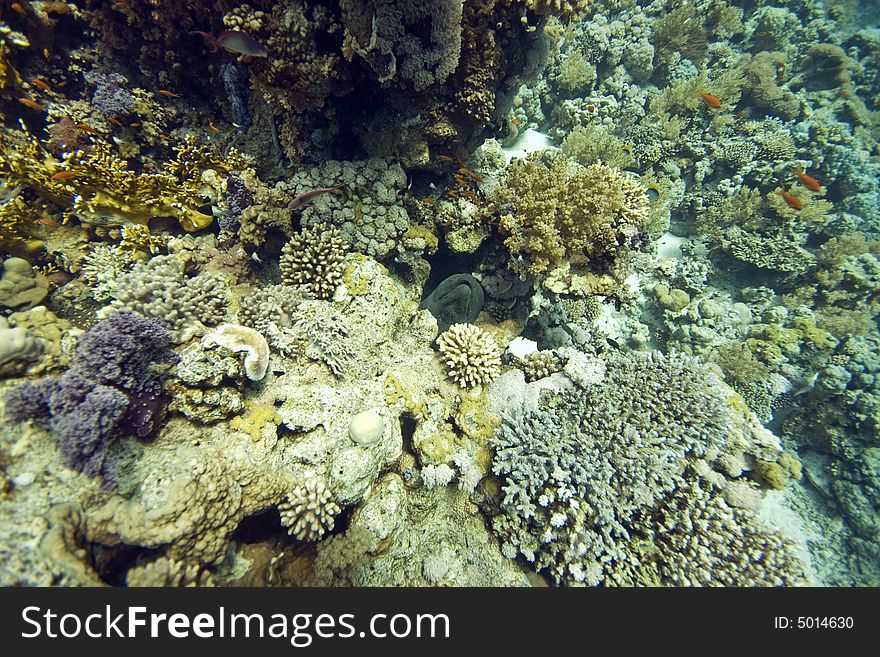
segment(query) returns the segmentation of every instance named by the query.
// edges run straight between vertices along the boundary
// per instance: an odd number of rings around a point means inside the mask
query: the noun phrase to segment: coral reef
[[[880,166],[877,162],[880,94],[880,42],[869,3],[582,0],[385,0],[205,2],[9,2],[0,9],[0,331],[0,583],[8,585],[306,586],[609,585],[641,586],[876,585],[880,580],[880,390]]]

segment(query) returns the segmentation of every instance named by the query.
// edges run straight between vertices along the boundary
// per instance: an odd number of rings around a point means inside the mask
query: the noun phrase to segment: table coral
[[[503,478],[503,512],[492,520],[507,556],[521,554],[562,584],[612,584],[618,580],[617,570],[629,566],[637,555],[642,517],[666,506],[666,496],[686,499],[691,486],[681,476],[690,463],[707,480],[706,491],[725,486],[726,475],[714,468],[727,461],[720,456],[743,454],[778,461],[782,453],[777,439],[728,401],[735,394],[689,357],[630,353],[609,358],[604,378],[537,398],[537,406],[523,410],[511,405],[504,423],[496,432],[493,471]],[[755,542],[773,550],[771,561],[740,562],[730,575],[732,582],[790,583],[799,579],[790,544],[756,530],[752,516],[736,516],[723,534],[704,533],[700,539],[711,546],[708,559],[717,549],[725,553],[734,536],[755,536]],[[695,555],[695,563],[660,562],[656,584],[695,583],[708,564],[706,555]],[[652,559],[643,554],[644,561],[639,567],[650,566]],[[693,512],[701,507],[694,501]]]

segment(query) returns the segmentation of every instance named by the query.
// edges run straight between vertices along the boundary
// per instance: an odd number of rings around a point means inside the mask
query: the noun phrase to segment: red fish
[[[721,108],[721,102],[719,98],[713,95],[706,92],[700,92],[700,96],[707,105],[714,108]]]
[[[158,92],[160,94],[169,97],[177,98],[180,97],[180,94],[175,93],[168,90],[163,89],[159,89]]]
[[[49,84],[42,80],[37,78],[32,80],[32,84],[40,89],[45,92],[50,92],[51,88]]]
[[[818,192],[821,190],[821,184],[814,178],[806,174],[801,170],[797,171],[797,176],[800,182],[811,191]]]
[[[800,211],[803,207],[803,203],[798,197],[784,191],[785,190],[780,190],[781,195],[788,205],[794,209]]]
[[[70,171],[61,171],[52,175],[50,178],[53,181],[60,181],[67,180],[78,175],[74,172]]]
[[[222,32],[215,37],[212,34],[200,31],[191,31],[190,34],[202,37],[209,48],[211,52],[217,52],[221,48],[233,53],[239,54],[245,57],[268,57],[268,49],[248,34],[244,32],[236,30],[227,30]]]

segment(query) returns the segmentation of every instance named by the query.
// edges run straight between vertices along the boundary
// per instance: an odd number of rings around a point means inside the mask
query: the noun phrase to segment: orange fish
[[[445,162],[454,162],[455,160],[454,158],[448,155],[442,155],[442,154],[438,156],[438,159]]]
[[[44,81],[40,79],[33,79],[32,84],[40,89],[45,92],[51,92],[51,88],[49,84]]]
[[[209,129],[213,132],[219,132],[219,129],[214,125],[213,121],[209,121]]]
[[[129,127],[133,128],[137,128],[141,126],[142,124],[139,122],[132,122]]]
[[[521,122],[520,120],[513,118],[515,119],[511,119],[511,123],[518,126]]]
[[[107,117],[106,120],[113,125],[119,127],[123,127],[123,124],[118,120],[112,117]]]
[[[20,14],[25,14],[25,10],[21,4],[17,2],[13,2],[10,6],[13,10]]]
[[[161,133],[157,136],[161,139],[166,140],[170,140],[170,138],[167,134]]]
[[[476,174],[470,171],[469,170],[468,174],[471,179],[472,180],[477,183],[482,183],[484,182],[482,178]]]
[[[48,48],[44,48],[43,50],[43,54],[44,58],[48,59],[49,57],[49,52]]]
[[[18,102],[27,107],[32,109],[41,111],[46,108],[30,98],[22,97],[18,98]]]
[[[158,92],[160,94],[168,97],[172,97],[176,98],[180,97],[180,94],[175,93],[171,91],[163,89],[159,89]]]
[[[721,108],[721,102],[719,98],[713,95],[706,92],[700,92],[700,96],[705,103],[709,106],[715,108]]]
[[[75,125],[79,129],[89,134],[96,135],[101,135],[101,132],[84,123],[79,123]]]
[[[797,197],[784,191],[785,190],[780,190],[780,194],[789,206],[796,210],[800,210],[803,208],[803,204],[801,200]]]
[[[58,223],[56,219],[51,217],[43,217],[35,221],[39,224],[48,227],[56,225]]]
[[[61,171],[52,175],[50,178],[53,181],[60,181],[67,180],[76,176],[77,174],[71,171]]]
[[[821,184],[814,178],[806,174],[802,170],[797,171],[797,176],[800,182],[811,191],[818,192],[821,190]]]

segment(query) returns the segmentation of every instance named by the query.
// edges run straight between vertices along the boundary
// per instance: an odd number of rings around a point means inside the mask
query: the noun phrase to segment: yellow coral
[[[504,182],[490,200],[488,208],[490,214],[496,218],[511,256],[511,267],[516,271],[555,281],[582,278],[579,287],[584,289],[602,287],[603,291],[593,290],[588,294],[609,294],[607,282],[595,278],[610,275],[623,255],[637,244],[650,219],[650,207],[645,188],[638,181],[615,168],[599,163],[584,167],[564,156],[559,156],[548,166],[542,163],[537,155],[525,160],[515,160],[510,166]]]
[[[272,423],[276,425],[280,424],[281,420],[273,406],[266,404],[253,405],[249,412],[243,416],[236,416],[230,422],[230,426],[234,429],[247,434],[255,441],[259,440],[262,428],[268,423]]]
[[[109,144],[97,141],[91,154],[78,151],[67,154],[59,161],[47,153],[32,135],[19,132],[0,135],[0,176],[5,177],[7,186],[21,186],[36,194],[42,201],[66,209],[65,222],[73,215],[85,223],[112,226],[134,223],[146,225],[153,217],[175,217],[187,232],[203,229],[212,223],[213,217],[198,210],[208,201],[221,195],[216,176],[211,177],[209,172],[227,172],[245,167],[247,163],[244,157],[234,150],[224,158],[196,144],[192,137],[176,148],[176,158],[162,167],[162,172],[144,173],[130,170],[127,163],[112,152]]]

